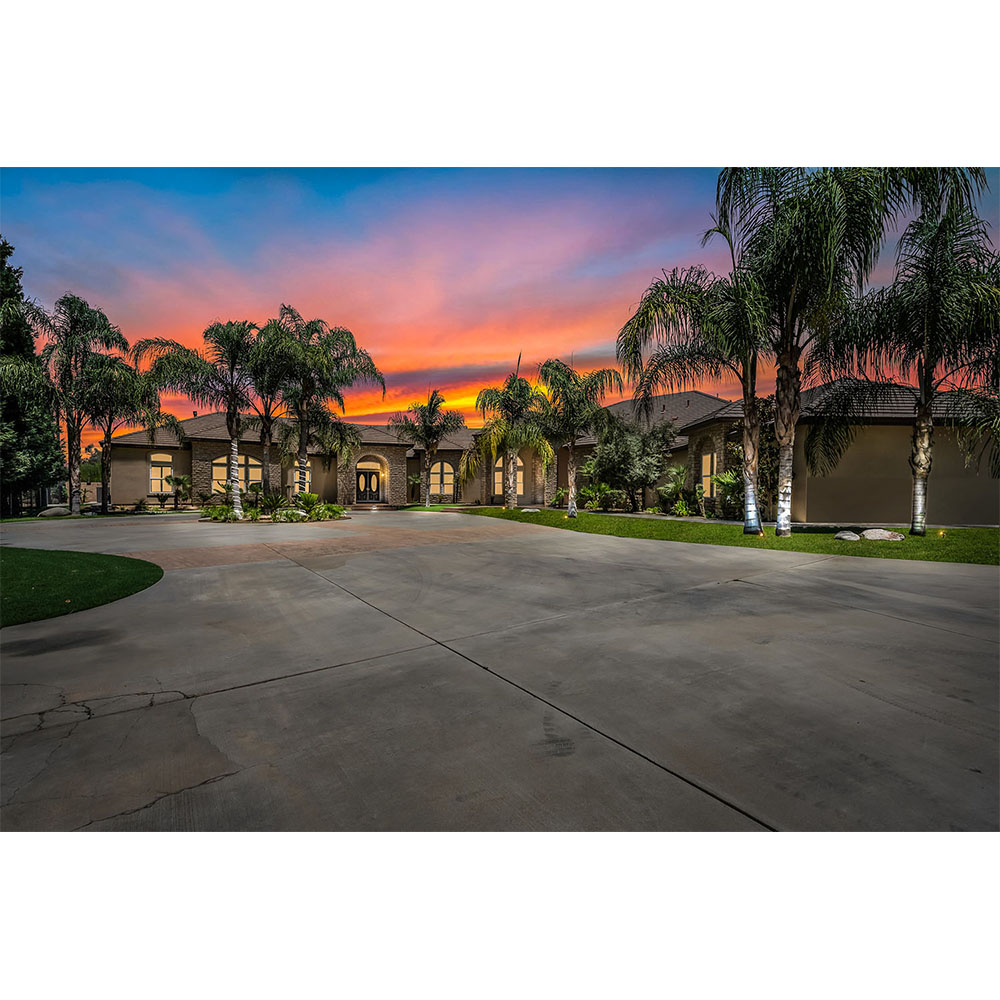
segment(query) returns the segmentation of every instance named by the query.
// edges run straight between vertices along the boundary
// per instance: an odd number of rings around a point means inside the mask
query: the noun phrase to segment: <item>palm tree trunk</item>
[[[576,495],[576,468],[574,446],[574,442],[569,442],[567,446],[568,451],[567,460],[568,496],[568,516],[571,518],[576,518],[578,514],[577,510]]]
[[[238,519],[242,520],[242,504],[240,493],[238,439],[235,435],[230,438],[230,475],[229,480],[231,488],[231,496],[234,512]]]
[[[791,537],[791,503],[795,429],[799,413],[799,376],[797,352],[787,352],[780,357],[776,378],[775,407],[775,433],[779,447],[778,490],[776,524],[776,537]]]
[[[262,493],[266,495],[271,492],[270,485],[270,433],[264,431],[261,435],[261,441],[263,462],[262,475]]]
[[[919,408],[913,430],[911,456],[909,462],[913,476],[913,482],[910,535],[924,536],[926,532],[927,481],[931,470],[932,455],[933,424],[930,403],[925,403]]]
[[[70,494],[70,509],[72,514],[76,515],[80,513],[80,507],[81,495],[80,491],[81,437],[81,421],[76,415],[67,410],[66,422],[67,430],[67,453],[69,472]]]
[[[423,484],[424,490],[424,507],[430,507],[430,481],[431,457],[428,450],[425,447],[424,454]]]
[[[514,509],[517,505],[516,470],[516,453],[511,451],[507,453],[506,460],[507,467],[506,474],[506,487],[505,506],[509,509]]]
[[[101,506],[102,514],[108,514],[110,505],[111,450],[111,427],[106,429],[104,440],[102,445],[101,462],[102,494]]]
[[[757,501],[757,488],[759,453],[759,441],[760,425],[755,396],[747,393],[745,388],[744,395],[743,445],[743,472],[745,500],[744,505],[744,523],[743,534],[762,536],[763,534]]]

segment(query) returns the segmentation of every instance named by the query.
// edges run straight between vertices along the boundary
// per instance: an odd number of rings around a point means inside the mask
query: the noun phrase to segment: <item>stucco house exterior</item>
[[[908,461],[913,409],[902,394],[871,416],[834,471],[823,477],[810,474],[805,461],[805,441],[822,388],[803,391],[800,423],[796,437],[792,507],[792,521],[848,523],[904,522],[908,519],[912,482]],[[167,428],[158,430],[152,443],[143,430],[116,436],[112,444],[111,498],[114,504],[132,504],[172,490],[165,480],[168,475],[191,475],[194,503],[218,490],[226,480],[229,445],[224,413],[211,413],[182,420],[183,441]],[[348,460],[328,460],[316,450],[310,457],[309,490],[329,502],[350,505],[401,507],[412,501],[407,477],[423,473],[423,451],[403,443],[385,425],[355,424],[363,443]],[[677,435],[671,448],[671,464],[687,466],[687,487],[702,483],[709,508],[716,503],[711,476],[727,468],[726,443],[740,441],[741,404],[697,390],[654,396],[650,422],[672,421]],[[933,465],[928,493],[928,521],[949,524],[996,524],[1000,519],[998,481],[966,465],[951,430],[942,425],[935,428]],[[431,503],[503,504],[502,461],[463,484],[458,477],[461,454],[473,444],[475,429],[463,429],[443,439],[431,465]],[[562,447],[547,470],[536,452],[527,448],[518,455],[518,505],[542,506],[550,501],[557,487],[567,487],[567,451]],[[244,488],[262,480],[262,449],[257,432],[244,432],[240,441],[241,476]],[[294,466],[271,447],[270,478],[272,491],[294,492]],[[592,438],[581,438],[576,447],[578,467],[597,443]],[[609,405],[625,415],[632,415],[631,400]],[[656,504],[655,488],[645,491],[644,505]]]

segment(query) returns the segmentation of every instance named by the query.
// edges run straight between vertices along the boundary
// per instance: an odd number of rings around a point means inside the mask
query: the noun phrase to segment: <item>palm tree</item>
[[[282,349],[286,354],[287,368],[281,395],[282,402],[293,419],[298,472],[297,493],[305,492],[308,472],[308,446],[313,441],[319,441],[328,452],[347,449],[353,440],[352,431],[329,411],[329,403],[335,403],[344,410],[344,390],[356,384],[379,385],[385,394],[385,379],[366,350],[358,347],[352,331],[342,327],[332,327],[322,319],[306,320],[292,307],[282,303],[278,319]],[[286,446],[291,439],[286,433]]]
[[[715,234],[722,235],[729,247],[733,270],[723,279],[700,267],[672,271],[650,284],[636,311],[618,334],[617,353],[635,386],[635,401],[639,410],[648,413],[653,393],[660,388],[670,390],[702,384],[705,379],[732,373],[741,383],[743,402],[743,445],[744,535],[763,535],[757,501],[760,419],[756,385],[759,360],[769,352],[769,313],[763,287],[750,267],[737,260],[737,246],[729,229],[719,224],[705,234],[703,245]],[[644,352],[653,341],[658,345],[644,361]]]
[[[101,451],[102,513],[108,514],[110,503],[111,448],[113,432],[124,426],[139,424],[145,427],[152,443],[156,427],[169,426],[182,438],[183,432],[179,423],[173,416],[160,412],[159,392],[147,373],[139,371],[122,358],[103,354],[92,355],[87,367],[87,390],[83,403],[84,410],[90,423],[102,433]]]
[[[103,350],[128,351],[128,343],[118,327],[112,325],[105,314],[78,296],[68,293],[57,300],[51,316],[38,308],[30,309],[30,318],[46,341],[41,351],[42,370],[35,372],[24,372],[33,382],[44,382],[37,386],[53,404],[57,422],[61,416],[65,423],[71,511],[74,515],[80,512],[81,433],[88,419],[87,402],[99,371],[93,360]]]
[[[460,462],[460,476],[464,482],[474,477],[487,457],[491,470],[499,452],[503,456],[505,479],[505,505],[509,510],[517,506],[516,460],[518,452],[525,448],[536,449],[545,468],[553,461],[555,456],[547,437],[549,402],[544,392],[519,375],[520,355],[517,366],[501,386],[481,389],[477,397],[476,406],[486,421],[473,446],[464,453]]]
[[[176,475],[170,475],[165,478],[165,482],[169,485],[173,487],[174,495],[174,509],[177,510],[181,499],[186,499],[190,496],[192,485],[192,476],[185,474],[178,474]]]
[[[567,448],[568,501],[568,517],[577,517],[575,445],[578,439],[586,434],[595,433],[605,424],[608,412],[601,404],[607,393],[624,389],[622,378],[617,369],[603,368],[582,375],[560,359],[550,359],[539,365],[539,382],[548,391],[549,401],[546,424],[546,434],[555,451],[564,444]]]
[[[841,342],[832,344],[827,373],[857,372],[860,377],[841,379],[827,392],[817,415],[819,422],[807,441],[807,455],[813,468],[824,471],[832,467],[885,395],[907,396],[913,405],[914,421],[910,460],[913,479],[910,534],[921,536],[926,532],[927,490],[932,461],[934,409],[948,407],[948,418],[960,427],[959,439],[970,453],[989,438],[991,405],[1000,381],[1000,255],[991,250],[986,225],[970,208],[953,199],[942,214],[926,211],[908,225],[898,245],[895,278],[890,286],[870,292],[857,301]],[[914,385],[898,385],[900,378]]]
[[[239,440],[244,420],[244,413],[251,405],[252,383],[249,365],[253,347],[255,325],[248,321],[213,322],[203,333],[204,347],[198,350],[164,338],[148,338],[136,343],[133,353],[137,365],[146,358],[152,358],[149,376],[155,386],[185,395],[197,403],[225,409],[227,430],[230,440],[229,489],[236,518],[242,519],[239,473]]]
[[[776,535],[787,538],[791,532],[791,496],[795,430],[799,415],[803,358],[813,346],[822,346],[849,309],[855,292],[863,286],[876,261],[887,226],[911,205],[939,207],[953,200],[966,205],[985,182],[985,173],[978,168],[914,169],[825,168],[813,171],[800,168],[728,168],[720,173],[717,192],[717,214],[720,227],[744,233],[743,256],[761,282],[768,304],[772,351],[777,360],[776,383],[775,433],[779,448],[778,497]]]
[[[246,421],[247,428],[258,429],[263,460],[262,479],[262,491],[265,495],[271,492],[270,475],[270,449],[275,440],[275,433],[285,410],[282,394],[289,375],[289,357],[287,332],[279,319],[269,319],[260,329],[254,339],[248,363],[249,372],[253,390],[250,396],[250,404],[255,414]]]
[[[445,399],[438,389],[434,389],[429,392],[427,403],[412,402],[406,415],[398,411],[389,419],[389,428],[401,440],[418,446],[424,450],[423,469],[424,506],[430,506],[430,474],[432,462],[442,438],[466,426],[464,416],[458,411],[441,409]]]

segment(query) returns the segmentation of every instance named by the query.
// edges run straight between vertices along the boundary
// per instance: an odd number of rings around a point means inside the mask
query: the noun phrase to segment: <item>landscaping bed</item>
[[[20,548],[5,546],[0,549],[0,626],[7,626],[59,616],[103,605],[143,590],[155,583],[163,576],[163,569],[151,562],[121,556],[69,551]]]
[[[570,519],[563,509],[540,509],[538,513],[524,513],[496,507],[461,508],[463,514],[500,518],[589,533],[615,536],[824,554],[994,565],[1000,564],[1000,531],[994,528],[951,528],[943,530],[930,529],[925,537],[907,536],[901,541],[841,541],[833,538],[838,531],[856,526],[793,527],[791,538],[776,538],[773,527],[766,527],[764,537],[744,535],[741,524],[678,520],[666,518],[642,518],[581,511],[576,519]]]

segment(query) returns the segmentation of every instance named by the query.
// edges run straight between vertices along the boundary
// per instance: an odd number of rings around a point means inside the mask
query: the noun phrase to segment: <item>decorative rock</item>
[[[523,513],[538,513],[541,511],[537,508],[522,508],[521,511]]]
[[[849,530],[837,532],[834,537],[836,540],[855,541],[860,540],[861,535]]]
[[[868,540],[886,540],[897,541],[904,540],[904,535],[897,532],[879,528],[872,528],[862,532],[861,537]]]
[[[66,507],[56,507],[48,508],[40,512],[39,517],[58,517],[69,516],[70,512]]]

